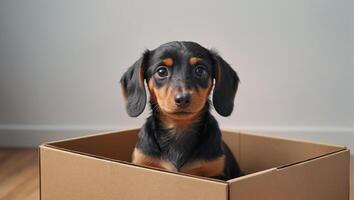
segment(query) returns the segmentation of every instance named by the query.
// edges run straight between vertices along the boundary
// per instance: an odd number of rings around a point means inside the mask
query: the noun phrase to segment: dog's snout
[[[179,107],[184,107],[189,105],[191,101],[191,95],[187,93],[177,93],[175,97],[175,104]]]

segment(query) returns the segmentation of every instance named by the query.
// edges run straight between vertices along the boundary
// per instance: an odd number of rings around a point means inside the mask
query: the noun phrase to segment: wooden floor
[[[31,149],[0,149],[0,200],[39,200],[39,190],[38,167],[38,151]],[[351,169],[351,179],[353,184],[354,176],[354,164],[353,160],[354,156],[352,156],[351,161],[352,164]],[[351,200],[354,200],[354,186],[352,183],[351,190]]]
[[[39,200],[39,189],[38,166],[38,154],[36,150],[30,149],[0,149],[0,200]]]

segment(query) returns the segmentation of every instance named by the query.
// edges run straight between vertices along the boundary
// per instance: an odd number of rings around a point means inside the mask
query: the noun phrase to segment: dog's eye
[[[163,67],[159,67],[156,72],[159,77],[164,78],[162,77],[167,77],[169,74],[168,69],[166,67],[162,66]]]
[[[202,77],[205,73],[206,75],[206,68],[202,65],[198,65],[195,69],[195,73],[198,77]]]

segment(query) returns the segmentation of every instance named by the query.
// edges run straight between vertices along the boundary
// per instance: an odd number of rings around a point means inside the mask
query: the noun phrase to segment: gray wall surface
[[[217,48],[220,53],[234,68],[242,79],[235,103],[236,109],[231,117],[223,118],[216,115],[221,127],[231,129],[248,130],[298,138],[315,140],[346,145],[354,149],[354,0],[303,0],[285,1],[281,0],[189,1],[185,0],[173,1],[108,1],[78,0],[74,1],[30,0],[0,0],[0,146],[32,146],[44,141],[106,130],[140,127],[149,113],[148,109],[138,118],[129,118],[124,109],[124,104],[119,85],[119,80],[122,74],[141,54],[145,48],[152,49],[163,43],[174,40],[189,40],[198,42],[209,48]]]

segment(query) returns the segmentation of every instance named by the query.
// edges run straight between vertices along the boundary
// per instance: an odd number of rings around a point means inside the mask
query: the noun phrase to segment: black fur
[[[146,105],[146,93],[144,83],[144,62],[145,64],[147,57],[148,59],[148,51],[146,51],[139,60],[138,60],[125,72],[120,81],[121,83],[123,93],[127,100],[127,109],[129,116],[133,117],[137,117],[139,115],[143,112]]]
[[[232,113],[234,104],[234,100],[238,87],[239,82],[239,78],[237,74],[225,60],[215,53],[211,53],[216,66],[218,68],[215,74],[216,78],[216,85],[214,89],[213,100],[213,104],[216,110],[220,115],[224,116],[228,116]]]
[[[223,116],[229,116],[233,109],[233,104],[239,81],[237,74],[221,57],[214,52],[208,50],[196,43],[192,42],[170,42],[159,47],[152,51],[146,51],[142,57],[124,74],[121,80],[123,90],[127,100],[127,111],[130,116],[135,117],[142,113],[146,103],[146,94],[142,78],[148,81],[152,79],[155,87],[159,87],[166,86],[175,88],[182,87],[189,89],[208,88],[208,80],[215,79],[216,85],[214,89],[213,102],[216,111]],[[199,113],[198,119],[182,129],[167,129],[162,125],[161,116],[161,109],[155,109],[159,107],[156,102],[150,101],[151,108],[152,112],[139,132],[139,137],[136,147],[141,150],[144,154],[157,158],[170,161],[178,170],[185,164],[194,160],[213,160],[225,154],[225,165],[224,172],[215,178],[225,179],[224,180],[233,178],[243,175],[231,151],[222,140],[221,133],[217,122],[213,116],[209,113],[209,100]],[[172,76],[167,79],[155,79],[154,75],[162,60],[168,57],[172,57],[174,61],[174,67],[170,68]],[[202,77],[195,77],[193,74],[194,67],[187,62],[190,56],[196,56],[202,59],[202,65],[206,67],[207,74]],[[176,134],[171,134],[172,130]]]

